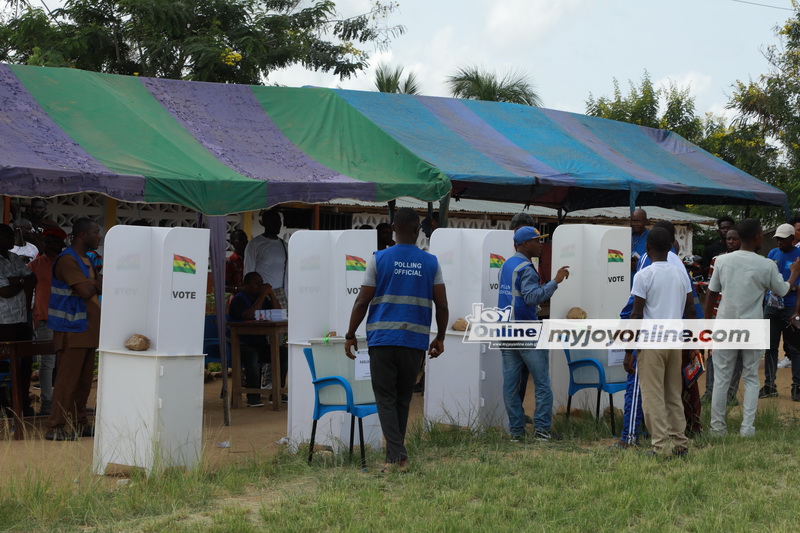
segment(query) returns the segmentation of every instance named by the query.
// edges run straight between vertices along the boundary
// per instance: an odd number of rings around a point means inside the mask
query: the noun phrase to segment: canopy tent
[[[50,196],[91,190],[125,201],[180,203],[212,216],[258,209],[289,201],[318,202],[338,198],[385,202],[402,195],[433,202],[451,190],[454,197],[514,201],[573,210],[608,205],[708,203],[787,205],[787,195],[709,154],[673,133],[593,117],[513,104],[330,89],[245,86],[119,76],[74,70],[0,64],[0,178],[5,195]]]
[[[0,193],[13,196],[52,196],[92,191],[123,201],[179,203],[210,216],[211,250],[218,316],[224,315],[225,222],[221,215],[259,209],[290,201],[315,203],[340,198],[381,202],[405,196],[432,203],[445,195],[536,204],[573,210],[588,207],[630,204],[668,205],[682,202],[787,205],[787,195],[710,155],[673,133],[574,114],[511,104],[328,89],[243,86],[120,76],[74,70],[0,64]],[[219,337],[224,338],[224,321],[218,320]]]

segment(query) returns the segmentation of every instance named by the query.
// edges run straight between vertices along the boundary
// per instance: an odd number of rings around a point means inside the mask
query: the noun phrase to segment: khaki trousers
[[[685,446],[688,441],[685,435],[686,422],[681,398],[682,384],[681,377],[682,355],[680,349],[655,349],[653,350],[643,350],[639,353],[637,361],[645,423],[651,434],[653,450],[658,454],[670,455],[675,447]]]

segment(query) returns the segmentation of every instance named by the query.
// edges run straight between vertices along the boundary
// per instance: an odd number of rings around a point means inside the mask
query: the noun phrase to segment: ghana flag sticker
[[[608,262],[610,263],[619,262],[623,262],[623,253],[620,251],[612,249],[608,249]]]
[[[196,274],[197,269],[195,261],[187,257],[173,254],[173,272],[179,272],[192,274]]]
[[[501,268],[506,259],[501,256],[496,254],[490,253],[489,258],[489,264],[490,268]]]
[[[346,271],[366,271],[366,263],[364,259],[357,256],[350,255],[346,255]]]

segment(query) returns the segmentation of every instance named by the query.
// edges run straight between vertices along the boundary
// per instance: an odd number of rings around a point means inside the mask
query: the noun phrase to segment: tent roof
[[[705,152],[673,133],[580,115],[511,104],[329,89],[247,86],[119,76],[74,70],[0,64],[0,177],[5,195],[50,196],[91,190],[125,201],[180,203],[211,215],[253,210],[289,201],[318,202],[339,198],[378,202],[404,196],[433,202],[452,190],[455,197],[503,200],[574,209],[597,206],[639,204],[724,203],[786,205],[786,195]]]

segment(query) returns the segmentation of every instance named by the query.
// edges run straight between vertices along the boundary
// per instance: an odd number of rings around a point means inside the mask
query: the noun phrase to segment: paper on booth
[[[354,380],[359,381],[371,380],[370,365],[370,361],[368,349],[360,349],[356,351]]]

